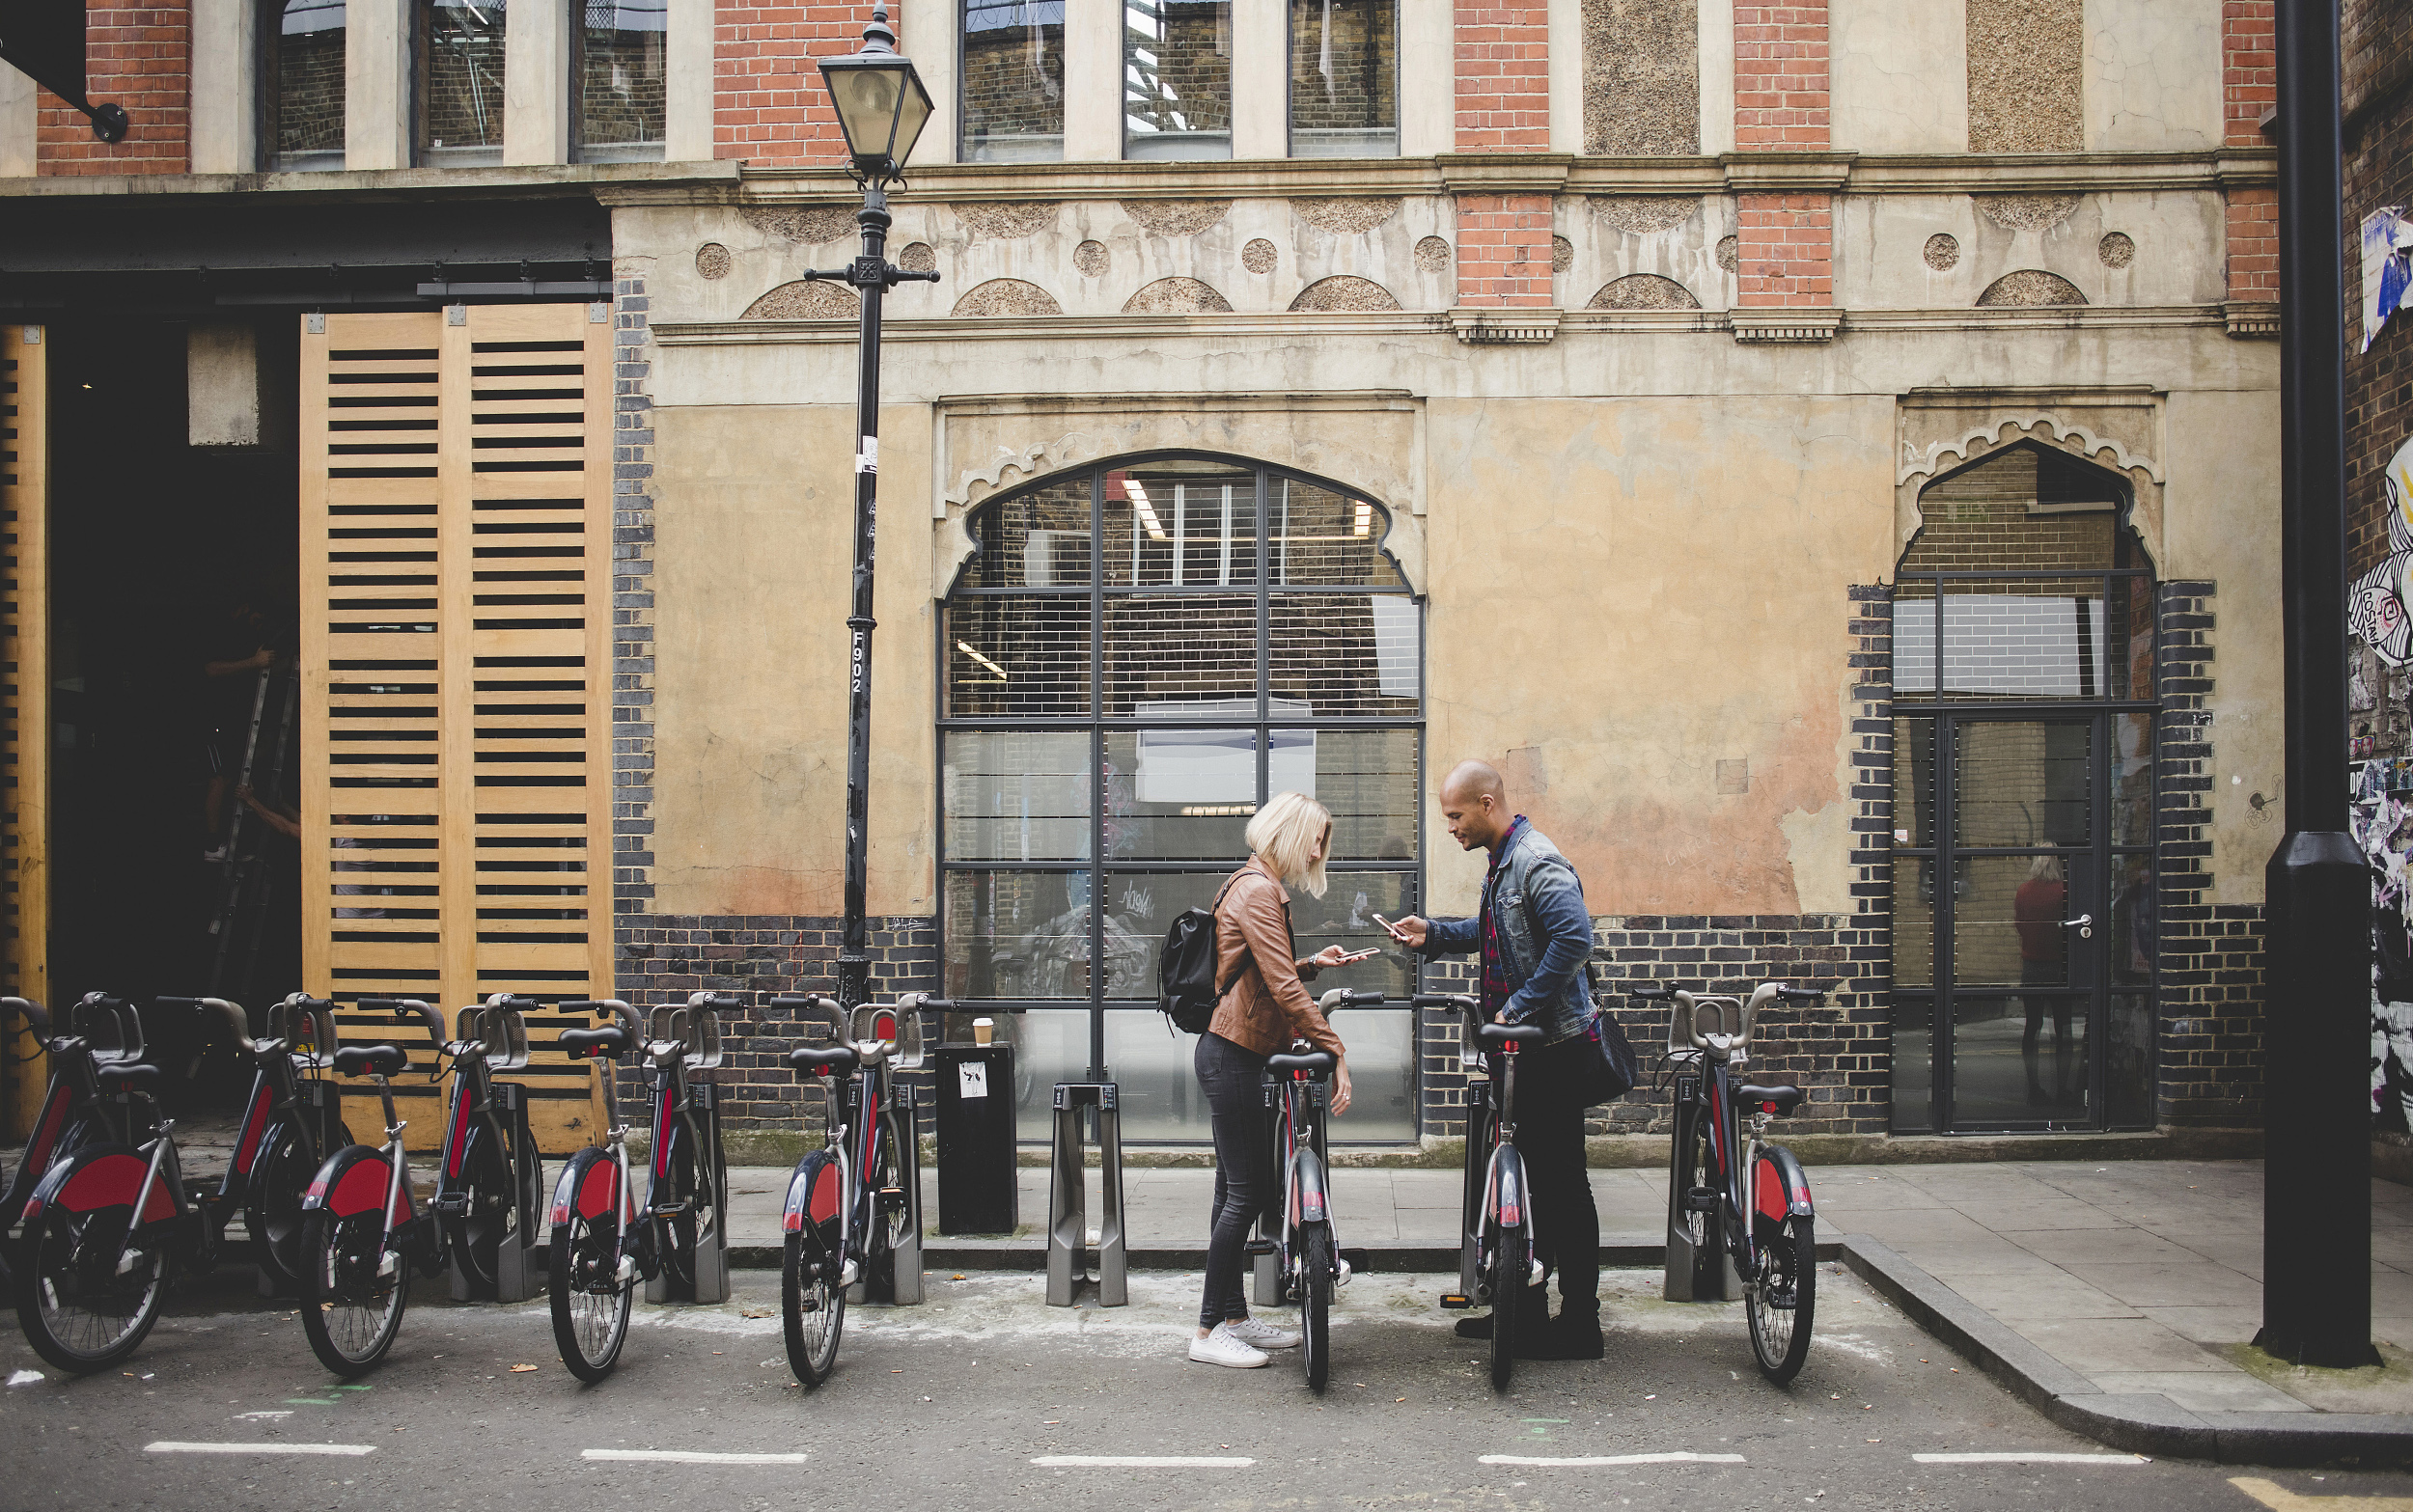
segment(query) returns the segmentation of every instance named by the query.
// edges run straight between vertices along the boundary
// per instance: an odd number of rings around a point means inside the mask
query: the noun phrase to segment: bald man
[[[1489,857],[1479,912],[1474,919],[1428,921],[1411,916],[1398,923],[1396,937],[1426,955],[1481,953],[1484,1011],[1497,1022],[1539,1024],[1545,1037],[1518,1053],[1515,1141],[1534,1189],[1535,1257],[1558,1274],[1562,1309],[1549,1319],[1546,1283],[1494,1304],[1516,1307],[1516,1354],[1537,1359],[1601,1359],[1603,1350],[1598,1319],[1598,1220],[1586,1168],[1582,1074],[1591,1052],[1585,1036],[1594,1013],[1583,971],[1595,942],[1579,878],[1566,859],[1523,815],[1512,813],[1501,774],[1484,762],[1468,760],[1454,768],[1443,782],[1439,800],[1450,834],[1467,850],[1484,849]],[[1457,1324],[1461,1336],[1489,1337],[1493,1319],[1474,1316]]]

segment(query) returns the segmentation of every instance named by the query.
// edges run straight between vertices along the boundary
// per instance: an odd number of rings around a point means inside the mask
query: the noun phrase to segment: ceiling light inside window
[[[1255,804],[1230,805],[1184,806],[1179,811],[1181,817],[1205,817],[1252,816],[1257,812]]]
[[[1009,675],[1004,669],[963,641],[957,640],[957,648],[984,668],[993,674],[1000,680],[1009,680]]]
[[[1371,503],[1366,501],[1357,501],[1354,506],[1354,514],[1352,534],[1359,537],[1370,537],[1372,508]]]
[[[1124,479],[1124,487],[1140,521],[1152,539],[1165,540],[1169,538],[1141,482],[1135,479]]]

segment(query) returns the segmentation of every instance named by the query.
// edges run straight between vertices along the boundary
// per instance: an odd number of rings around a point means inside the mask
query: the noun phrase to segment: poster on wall
[[[2362,223],[2363,325],[2361,350],[2368,352],[2383,327],[2402,304],[2408,285],[2413,285],[2413,218],[2408,218],[2403,206],[2373,210]]]
[[[2413,1130],[2413,756],[2378,755],[2373,737],[2356,736],[2353,750],[2361,759],[2354,773],[2350,823],[2371,868],[2374,935],[2370,1090],[2375,1128],[2396,1131]],[[2348,702],[2365,729],[2385,729],[2387,707],[2404,704],[2411,625],[2406,606],[2413,601],[2413,441],[2392,455],[2383,475],[2388,504],[2388,554],[2380,564],[2356,581],[2349,595],[2349,627],[2357,646]]]

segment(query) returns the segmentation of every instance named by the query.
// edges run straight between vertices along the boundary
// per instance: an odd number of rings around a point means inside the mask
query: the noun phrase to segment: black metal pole
[[[864,206],[857,215],[862,236],[862,254],[848,277],[860,295],[860,347],[852,561],[852,597],[849,617],[848,726],[843,932],[838,975],[839,1002],[847,1011],[869,1000],[870,963],[867,907],[870,712],[875,546],[880,320],[886,282],[885,237],[892,221],[883,187],[875,181],[866,184]]]
[[[2266,867],[2265,1054],[2265,1209],[2262,1350],[2301,1363],[2346,1368],[2378,1361],[2370,1339],[2370,887],[2365,860],[2347,830],[2343,226],[2337,0],[2277,0],[2281,344],[2282,503],[2287,833]]]

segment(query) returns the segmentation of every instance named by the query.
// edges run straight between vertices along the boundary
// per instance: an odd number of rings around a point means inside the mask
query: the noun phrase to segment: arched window
[[[1941,479],[1921,495],[1924,525],[1900,565],[1894,607],[1893,1126],[1897,1132],[2150,1127],[2152,1120],[2157,620],[2152,571],[2128,524],[2125,480],[2058,450],[2021,443]]]
[[[1186,455],[1121,461],[983,503],[966,523],[977,546],[943,609],[940,720],[943,981],[950,998],[1018,1007],[1024,1136],[1043,1133],[1049,1085],[1106,1065],[1121,1084],[1126,1136],[1203,1141],[1207,1115],[1191,1075],[1188,1037],[1175,1038],[1153,1005],[1161,935],[1184,908],[1211,905],[1219,882],[1247,857],[1243,827],[1269,794],[1299,789],[1334,812],[1329,892],[1291,903],[1299,955],[1337,942],[1387,952],[1324,983],[1406,993],[1414,972],[1370,917],[1413,911],[1420,893],[1421,608],[1382,543],[1391,522],[1382,506],[1332,483],[1237,459]],[[1389,1007],[1350,1011],[1338,1027],[1351,1049],[1358,1108],[1333,1127],[1336,1140],[1398,1141],[1416,1134],[1411,1015]]]
[[[269,11],[267,92],[270,119],[264,132],[271,170],[282,172],[340,170],[345,164],[347,92],[347,0],[284,0]]]

